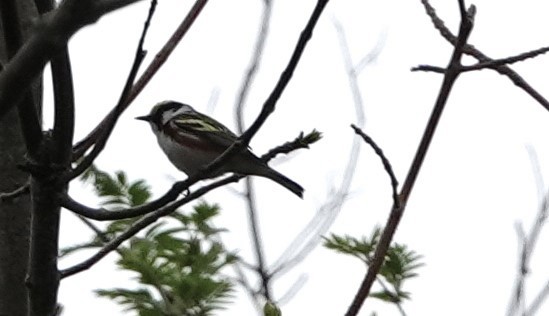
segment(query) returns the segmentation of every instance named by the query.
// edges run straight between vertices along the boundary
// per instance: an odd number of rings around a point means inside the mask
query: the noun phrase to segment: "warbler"
[[[214,160],[235,142],[238,137],[224,125],[212,118],[195,110],[189,105],[173,101],[164,101],[155,105],[147,116],[136,117],[136,119],[148,122],[157,138],[158,143],[173,165],[183,172],[190,176],[202,169]],[[228,172],[244,175],[252,175],[264,177],[276,182],[292,192],[302,198],[304,190],[300,185],[270,167],[248,149],[235,154],[220,167],[218,171],[214,172],[211,177],[216,177]]]

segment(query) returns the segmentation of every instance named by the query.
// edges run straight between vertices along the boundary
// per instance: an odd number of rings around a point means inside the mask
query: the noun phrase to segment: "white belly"
[[[157,138],[159,145],[172,163],[174,165],[189,176],[198,171],[216,158],[216,153],[208,151],[193,149],[177,144],[164,134],[162,133],[157,133]]]

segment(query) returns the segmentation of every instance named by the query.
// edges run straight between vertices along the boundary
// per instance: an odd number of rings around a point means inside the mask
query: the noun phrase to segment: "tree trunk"
[[[24,194],[13,199],[0,201],[0,316],[26,316],[28,312],[28,297],[25,283],[29,254],[30,215],[31,203],[29,194]],[[25,173],[17,169],[17,164],[23,163],[26,150],[22,136],[16,107],[0,121],[0,192],[10,192],[28,183],[30,177]],[[38,17],[32,0],[16,1],[19,14],[19,23],[24,37],[31,24],[32,19]],[[0,25],[0,61],[2,65],[6,64],[9,58],[6,43],[11,38],[4,29],[4,20]],[[41,87],[38,83],[33,90],[34,97],[40,98],[41,92]],[[0,12],[0,20],[4,16],[5,12]]]

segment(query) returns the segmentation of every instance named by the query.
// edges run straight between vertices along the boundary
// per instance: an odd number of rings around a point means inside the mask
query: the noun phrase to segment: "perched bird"
[[[189,105],[173,101],[163,101],[154,106],[149,115],[135,118],[149,122],[160,146],[174,166],[188,175],[192,175],[213,161],[237,140],[237,136],[225,126],[212,118],[196,111]],[[211,176],[215,177],[227,172],[231,172],[244,175],[254,175],[268,178],[283,186],[298,196],[302,198],[304,189],[298,184],[270,167],[247,149],[233,155],[220,169]]]

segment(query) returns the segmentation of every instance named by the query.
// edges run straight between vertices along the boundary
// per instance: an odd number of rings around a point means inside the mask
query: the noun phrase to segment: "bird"
[[[159,145],[172,164],[181,171],[190,176],[199,171],[213,161],[227,149],[237,140],[238,136],[221,123],[210,117],[197,111],[189,105],[175,101],[169,100],[158,103],[153,107],[148,115],[136,117],[136,119],[148,122],[157,139]],[[267,178],[277,183],[302,198],[304,190],[302,186],[270,167],[247,148],[235,154],[210,176],[214,178],[228,172],[244,175],[253,175]]]

